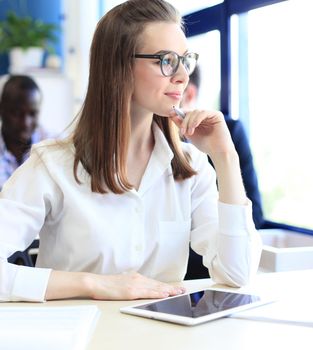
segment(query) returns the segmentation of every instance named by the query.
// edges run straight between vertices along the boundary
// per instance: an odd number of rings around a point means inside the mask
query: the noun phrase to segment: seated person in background
[[[253,209],[253,219],[257,229],[261,228],[263,221],[263,213],[260,192],[259,192],[257,176],[254,168],[252,155],[250,147],[243,125],[240,120],[233,120],[230,116],[224,115],[225,119],[227,125],[240,160],[240,166],[247,197],[251,200]],[[189,82],[184,92],[182,103],[182,108],[188,110],[194,109],[196,102],[200,85],[200,71],[199,66],[196,66],[195,70],[190,76]],[[213,164],[210,158],[208,159],[213,166]]]
[[[4,85],[0,100],[0,190],[6,181],[16,169],[28,158],[31,145],[45,139],[48,135],[42,128],[38,126],[38,118],[41,100],[41,92],[34,80],[27,76],[21,75],[10,76]]]
[[[239,157],[241,172],[247,196],[252,201],[253,215],[253,219],[257,229],[261,228],[263,223],[263,215],[260,192],[259,191],[257,177],[254,167],[252,154],[246,134],[243,125],[240,120],[235,120],[225,114],[225,120],[235,147]],[[181,106],[184,109],[188,111],[194,109],[198,95],[201,80],[199,67],[198,65],[190,76],[189,82],[185,90]],[[207,270],[202,263],[202,257],[200,256],[190,249],[190,255],[188,269],[185,278],[186,279],[207,278]],[[213,164],[209,156],[209,160],[212,165]]]

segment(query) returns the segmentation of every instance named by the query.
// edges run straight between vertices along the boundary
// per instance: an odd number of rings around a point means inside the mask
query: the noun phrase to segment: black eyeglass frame
[[[168,51],[161,54],[134,54],[134,56],[132,57],[138,58],[155,59],[159,59],[160,61],[160,66],[162,74],[167,77],[172,76],[177,72],[180,62],[182,62],[185,68],[189,75],[192,74],[193,71],[188,72],[184,63],[185,60],[187,55],[194,55],[196,63],[199,57],[199,53],[187,52],[185,55],[181,56],[176,53],[177,52],[172,51]],[[165,56],[169,54],[173,54],[177,56],[178,60],[177,66],[173,70],[172,74],[169,75],[164,73],[163,69],[162,60],[163,62]]]

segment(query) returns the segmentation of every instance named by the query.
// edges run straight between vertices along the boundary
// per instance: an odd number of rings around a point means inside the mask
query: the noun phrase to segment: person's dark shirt
[[[230,116],[225,116],[225,120],[227,124],[229,130],[235,147],[239,157],[240,165],[243,181],[247,196],[252,202],[253,214],[253,218],[255,225],[257,229],[261,228],[263,223],[263,214],[261,198],[258,185],[258,181],[253,162],[253,158],[246,133],[243,125],[240,120],[235,120],[229,117]]]
[[[239,157],[240,165],[243,181],[247,197],[252,201],[253,217],[254,222],[257,229],[261,228],[263,223],[263,213],[260,192],[259,192],[257,176],[254,168],[252,155],[247,136],[243,126],[240,120],[235,120],[225,115],[225,120],[229,129],[233,142]],[[189,258],[185,280],[194,279],[205,278],[209,277],[208,269],[202,264],[202,257],[196,253],[190,248],[189,251]],[[211,159],[208,157],[210,163],[213,165]]]

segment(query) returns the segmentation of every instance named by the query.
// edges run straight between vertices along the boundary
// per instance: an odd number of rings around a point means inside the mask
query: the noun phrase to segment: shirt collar
[[[154,135],[155,143],[155,145],[153,150],[152,155],[158,159],[160,163],[160,165],[162,164],[168,166],[175,155],[173,153],[164,134],[156,123],[154,122],[152,126],[152,130]]]

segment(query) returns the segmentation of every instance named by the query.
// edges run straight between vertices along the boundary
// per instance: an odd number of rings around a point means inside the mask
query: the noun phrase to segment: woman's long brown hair
[[[130,135],[130,106],[133,89],[133,56],[137,51],[140,44],[140,37],[145,25],[152,22],[172,22],[181,24],[181,17],[172,5],[162,0],[130,0],[114,8],[105,15],[98,23],[91,46],[89,80],[86,97],[73,136],[73,140],[75,148],[74,175],[77,182],[81,183],[78,174],[78,166],[80,162],[91,178],[91,188],[92,192],[105,193],[109,191],[119,194],[134,188],[127,178],[126,160]],[[173,175],[177,181],[190,177],[196,173],[189,164],[189,156],[182,151],[177,129],[173,122],[166,118],[154,115],[154,119],[164,134],[174,154],[172,162]]]

